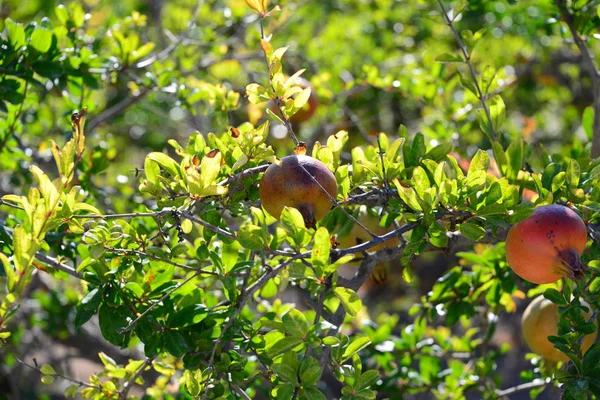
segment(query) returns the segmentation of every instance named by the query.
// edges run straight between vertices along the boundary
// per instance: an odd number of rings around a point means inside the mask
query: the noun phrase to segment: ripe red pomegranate
[[[506,242],[506,258],[509,265],[517,275],[530,282],[538,284],[552,283],[566,276],[571,278],[575,278],[582,275],[587,268],[580,260],[580,256],[585,247],[587,239],[587,232],[586,225],[576,212],[567,207],[560,205],[548,205],[537,208],[531,216],[513,226],[509,231]]]

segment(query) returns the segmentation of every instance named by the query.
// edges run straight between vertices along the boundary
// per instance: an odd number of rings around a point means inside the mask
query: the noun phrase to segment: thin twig
[[[172,208],[167,208],[154,212],[148,212],[112,214],[102,215],[93,214],[81,215],[74,215],[69,218],[73,219],[105,219],[103,220],[112,219],[128,218],[151,217],[156,217],[171,213],[176,209]]]
[[[578,33],[576,29],[574,16],[568,8],[564,0],[555,0],[563,19],[569,27],[574,41],[581,53],[581,63],[583,67],[590,74],[592,82],[594,119],[593,126],[592,147],[591,154],[593,158],[600,157],[600,72],[595,64],[594,57],[586,43]]]
[[[154,260],[163,262],[180,268],[188,270],[197,272],[199,274],[211,275],[216,276],[222,276],[219,273],[212,271],[205,270],[195,267],[190,266],[172,261],[172,260],[159,257],[153,254],[133,249],[115,248],[104,246],[105,250],[116,253],[119,253],[123,255],[136,255],[145,258],[150,258]],[[228,276],[234,276],[233,274]]]
[[[340,204],[321,184],[302,164],[298,164],[305,173],[309,176],[312,181],[318,185],[321,190],[328,198],[334,206],[340,208],[343,213],[356,224],[364,230],[374,239],[380,238],[369,229],[343,207]]]
[[[420,225],[421,220],[419,220],[402,226],[387,233],[383,235],[377,237],[367,242],[362,243],[348,248],[342,249],[335,249],[330,252],[339,258],[348,254],[352,254],[359,253],[363,252],[377,245],[395,237],[403,234],[410,231]]]
[[[261,288],[271,279],[277,275],[281,270],[286,268],[289,264],[296,260],[303,258],[309,257],[313,252],[306,252],[304,253],[298,253],[286,261],[281,263],[276,267],[266,271],[260,278],[247,288],[245,295],[244,305],[253,294]],[[231,304],[232,303],[228,300],[218,304],[219,307],[224,306]]]
[[[30,365],[16,357],[14,358],[22,365],[33,370],[37,371],[42,374],[47,376],[58,377],[81,386],[86,387],[93,388],[101,391],[102,389],[101,387],[84,382],[59,373],[55,373],[51,375],[45,374],[41,371],[41,369],[36,366]]]
[[[233,175],[218,183],[218,186],[226,186],[237,182],[247,177],[264,172],[271,164],[263,164],[265,165],[260,165],[256,167],[250,168]]]
[[[127,332],[142,318],[161,303],[165,299],[177,290],[190,281],[195,278],[201,273],[197,272],[185,280],[186,281],[181,282],[176,286],[165,293],[159,300],[155,302],[150,306],[141,314],[124,328],[121,331],[121,335]]]
[[[237,385],[232,382],[230,382],[231,387],[235,390],[235,392],[239,395],[245,400],[251,400],[251,398]]]
[[[135,64],[135,68],[139,69],[144,68],[149,66],[155,62],[165,59],[185,40],[191,31],[196,25],[196,20],[198,19],[201,8],[204,3],[204,0],[199,0],[196,5],[192,13],[192,18],[188,22],[186,28],[182,34],[166,48],[159,53],[142,60]]]
[[[35,258],[39,261],[48,265],[55,269],[66,273],[69,275],[81,280],[85,280],[82,274],[81,274],[71,267],[60,262],[56,259],[46,255],[40,252],[35,253]]]
[[[239,297],[235,311],[221,331],[220,335],[215,341],[208,363],[209,367],[213,366],[214,359],[217,349],[223,338],[226,333],[243,309],[247,299],[244,299],[245,295],[246,288],[248,283],[249,275],[247,272],[244,277],[243,285],[242,283],[241,287]]]
[[[531,382],[526,383],[502,390],[497,390],[495,394],[499,397],[506,397],[519,392],[526,391],[545,386],[549,384],[549,381],[538,379],[536,379]]]
[[[125,98],[111,107],[107,109],[88,122],[86,127],[88,131],[91,131],[99,125],[106,121],[110,120],[127,108],[143,99],[145,96],[151,92],[152,88],[151,86],[147,86],[142,88],[137,96],[129,96]]]
[[[218,234],[220,234],[228,238],[233,240],[237,240],[236,236],[230,232],[226,231],[223,229],[215,226],[197,218],[192,215],[187,211],[181,211],[181,216],[193,222],[195,222],[212,231]]]
[[[476,71],[471,61],[471,57],[460,35],[456,29],[452,21],[449,17],[441,0],[437,0],[442,10],[444,18],[447,24],[451,29],[465,58],[465,61],[469,68],[477,93],[479,99],[489,124],[491,135],[490,140],[496,140],[497,135],[496,134],[490,112],[485,100],[485,95],[480,87]]]
[[[351,108],[347,104],[344,99],[337,102],[339,104],[343,112],[349,117],[351,121],[358,130],[361,135],[365,140],[368,144],[372,142],[372,138],[370,138],[368,132],[364,126],[361,120]]]
[[[132,377],[124,383],[121,391],[119,395],[119,400],[126,400],[129,392],[131,388],[137,379],[143,372],[146,368],[152,364],[154,358],[147,358],[144,362],[138,369]]]

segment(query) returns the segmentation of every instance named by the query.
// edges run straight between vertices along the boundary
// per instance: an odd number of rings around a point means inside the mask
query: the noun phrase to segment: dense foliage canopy
[[[157,0],[85,1],[0,0],[0,389],[0,399],[42,398],[50,395],[91,399],[161,398],[170,399],[330,399],[600,398],[600,344],[583,338],[596,331],[600,292],[600,78],[598,69],[600,10],[598,0],[489,1],[355,0]],[[576,212],[585,223],[583,266],[574,276],[538,285],[517,277],[508,264],[504,245],[510,228],[547,204],[560,204]],[[304,153],[317,159],[336,177],[337,193],[325,218],[310,221],[302,207],[286,207],[277,219],[262,208],[259,187],[266,169],[287,155]],[[521,314],[534,297],[543,295],[558,307],[556,335],[549,339],[565,361],[553,361],[530,352],[521,333]],[[545,249],[526,233],[524,248]],[[554,235],[571,235],[557,221]]]

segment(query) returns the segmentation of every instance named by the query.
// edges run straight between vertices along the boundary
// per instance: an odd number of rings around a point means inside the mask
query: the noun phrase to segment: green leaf
[[[311,89],[312,88],[308,87],[307,88],[303,90],[298,94],[294,100],[293,105],[294,103],[294,109],[301,109],[308,101],[310,97],[311,93]]]
[[[489,205],[493,205],[497,203],[502,197],[502,189],[500,183],[496,181],[490,187],[485,198],[485,204],[489,206]]]
[[[297,209],[293,208],[284,207],[281,216],[281,222],[283,226],[289,234],[294,241],[297,246],[301,246],[304,242],[305,236],[307,233],[305,226],[304,220],[301,214]]]
[[[65,398],[75,398],[77,394],[80,387],[81,386],[77,385],[74,384],[69,386],[65,389],[64,394]]]
[[[153,42],[148,42],[141,46],[136,50],[133,51],[131,55],[130,62],[134,62],[148,55],[154,49],[155,45]]]
[[[13,291],[15,285],[17,281],[16,275],[7,257],[2,253],[0,253],[0,263],[6,276],[7,282],[7,288],[9,292]]]
[[[323,268],[328,265],[329,261],[330,252],[331,246],[330,236],[327,228],[323,227],[319,227],[316,232],[314,238],[314,244],[312,252],[312,256],[311,260],[313,265],[317,268]]]
[[[159,267],[154,267],[150,269],[146,275],[145,283],[150,283],[150,290],[155,290],[160,287],[164,284],[172,281],[175,267],[172,265],[167,265],[164,270],[159,272]]]
[[[454,62],[465,62],[463,55],[447,53],[444,53],[437,56],[436,59],[437,62],[447,63]]]
[[[290,337],[285,337],[278,341],[269,348],[267,352],[270,358],[274,358],[293,349],[305,341],[301,338],[292,336]]]
[[[459,78],[462,86],[467,89],[473,94],[477,96],[478,96],[478,91],[476,86],[470,76],[464,77],[462,73],[459,72]]]
[[[497,142],[493,142],[492,144],[492,148],[495,160],[503,176],[506,174],[506,170],[508,162],[506,155],[503,149],[501,144]]]
[[[263,228],[252,224],[244,224],[240,229],[238,233],[237,237],[241,245],[245,248],[251,250],[263,250],[266,246],[266,241],[264,235]]]
[[[425,158],[431,159],[437,162],[441,161],[451,152],[453,147],[451,142],[443,143],[436,146],[429,150],[425,156]]]
[[[95,207],[86,203],[78,202],[80,203],[76,203],[73,207],[73,212],[84,211],[88,211],[94,215],[103,215],[102,212]]]
[[[312,387],[303,387],[300,391],[299,399],[302,400],[327,400],[325,396],[321,391],[316,388]]]
[[[202,183],[204,187],[207,187],[214,183],[221,169],[222,154],[219,150],[215,151],[211,151],[205,156],[203,158],[200,166],[201,170],[200,174]]]
[[[336,287],[334,290],[334,294],[339,298],[343,305],[345,310],[349,315],[354,316],[362,309],[362,302],[359,296],[352,289],[343,287]]]
[[[355,383],[353,387],[357,391],[369,388],[377,382],[380,378],[380,373],[376,370],[368,370],[359,376]]]
[[[34,165],[30,167],[31,174],[33,174],[39,186],[40,192],[45,201],[47,211],[52,213],[57,205],[60,198],[60,194],[56,187],[46,174],[37,166]],[[39,233],[34,229],[35,234]],[[49,218],[46,215],[45,218]]]
[[[492,98],[492,104],[490,107],[490,113],[495,130],[498,131],[500,130],[505,119],[505,106],[504,102],[500,96],[497,95]]]
[[[551,189],[552,192],[556,192],[562,188],[566,180],[566,176],[567,176],[565,171],[560,171],[552,178]]]
[[[165,346],[167,351],[172,355],[176,357],[182,357],[188,350],[188,346],[183,337],[178,331],[172,330],[168,330],[165,335]]]
[[[600,370],[598,370],[600,363],[600,343],[595,343],[588,349],[584,356],[583,361],[583,371],[584,375],[591,375],[595,370],[596,374],[595,377],[600,379]]]
[[[286,364],[282,363],[278,363],[271,366],[272,370],[280,377],[296,386],[298,383],[298,379],[296,370],[290,366]]]
[[[467,176],[472,175],[474,172],[483,171],[487,172],[490,164],[490,159],[489,155],[486,151],[479,149],[472,159],[470,163],[468,172]]]
[[[122,331],[128,324],[129,317],[131,312],[127,307],[111,307],[103,303],[99,310],[99,324],[101,332],[104,338],[111,343],[118,346],[123,347],[129,342],[129,335],[122,332]]]
[[[146,156],[146,160],[152,161],[157,164],[164,169],[173,177],[181,177],[179,166],[174,160],[167,155],[162,153],[156,152],[152,152]],[[148,177],[149,181],[151,179]]]
[[[311,360],[306,367],[304,362],[301,367],[300,376],[301,383],[303,387],[312,386],[316,386],[321,377],[322,373],[322,369],[319,365],[318,361],[313,358],[309,358],[308,360]]]
[[[482,227],[474,223],[470,222],[465,222],[460,224],[460,230],[461,234],[467,238],[474,241],[478,241],[483,238],[486,234],[486,230]]]
[[[45,29],[37,29],[32,33],[30,43],[31,46],[41,53],[46,53],[50,49],[52,42],[52,33]]]
[[[394,183],[398,191],[400,197],[408,207],[415,211],[422,211],[422,207],[420,203],[415,190],[411,187],[406,187],[402,185],[398,179],[394,179],[393,183]]]
[[[64,71],[63,67],[59,61],[40,60],[33,64],[33,68],[35,72],[44,77],[52,79],[61,77],[63,75]]]
[[[518,139],[511,142],[506,152],[508,165],[507,164],[507,168],[506,175],[508,179],[513,180],[517,179],[519,171],[521,170],[523,164],[524,154],[524,145],[522,139]]]
[[[70,17],[69,18],[69,13],[67,9],[64,5],[61,4],[55,8],[55,13],[59,21],[64,25],[66,25],[66,24]]]
[[[363,336],[354,338],[350,344],[346,347],[340,361],[342,363],[363,349],[370,345],[372,341],[369,337]]]
[[[200,393],[201,388],[199,383],[194,374],[189,370],[185,370],[184,375],[186,391],[193,397],[197,397]]]
[[[589,107],[586,107],[583,113],[582,121],[582,125],[585,132],[588,140],[591,141],[593,137],[593,128],[594,114],[595,116],[594,110],[592,106],[587,106]],[[600,10],[600,6],[598,9]]]
[[[42,374],[49,375],[55,375],[56,373],[53,367],[48,364],[45,364],[41,366],[40,370]]]
[[[566,181],[567,185],[571,188],[577,188],[579,184],[581,169],[579,164],[576,160],[572,159],[567,169],[566,174]]]
[[[280,384],[276,386],[273,390],[272,395],[273,398],[280,399],[289,399],[293,398],[293,394],[296,386],[290,383],[286,383],[284,384]]]
[[[568,305],[568,301],[567,301],[562,293],[555,289],[549,288],[544,293],[544,297],[547,299],[560,306],[564,306]]]
[[[290,334],[290,335],[299,337],[305,339],[309,329],[309,323],[303,313],[296,308],[289,309],[291,310],[282,316],[282,321],[285,325],[285,332]]]
[[[260,296],[266,299],[269,299],[274,297],[277,295],[278,289],[274,279],[270,279],[263,287],[260,292]]]
[[[169,327],[179,327],[179,328],[197,324],[206,318],[208,314],[208,309],[205,305],[201,304],[195,304],[184,308],[177,312],[172,318],[169,323]]]
[[[9,18],[5,22],[5,26],[7,30],[8,34],[8,41],[15,50],[19,50],[19,48],[25,44],[26,35],[25,34],[25,30],[23,25],[16,22]]]
[[[451,303],[448,307],[446,318],[446,325],[451,326],[455,325],[461,316],[465,316],[469,318],[473,317],[475,314],[475,309],[474,305],[468,302],[464,301],[456,301]]]

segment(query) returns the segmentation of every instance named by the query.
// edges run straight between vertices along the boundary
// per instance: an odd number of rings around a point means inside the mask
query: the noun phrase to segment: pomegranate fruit
[[[266,171],[261,179],[259,189],[261,202],[266,211],[274,217],[279,218],[285,206],[293,207],[299,210],[303,217],[307,227],[315,227],[316,222],[324,218],[332,206],[332,202],[323,189],[334,199],[337,195],[337,183],[334,175],[323,163],[316,159],[305,155],[292,155],[281,158],[281,165],[272,164]],[[312,175],[319,184],[314,181],[308,174]]]
[[[358,224],[354,223],[351,230],[344,234],[336,236],[336,240],[341,248],[348,248],[368,241],[373,238],[361,227]],[[379,223],[379,219],[368,212],[366,206],[361,206],[358,214],[357,219],[372,232],[379,236],[386,234],[393,230],[393,227],[385,228],[381,227]],[[388,268],[386,263],[378,263],[370,275],[370,282],[375,285],[380,285],[385,283],[388,278]],[[384,248],[398,245],[398,238],[394,237],[372,247],[368,251],[370,252],[379,250]],[[355,265],[362,260],[359,258],[350,265]]]
[[[538,296],[529,305],[526,309],[522,317],[522,333],[525,341],[532,351],[549,361],[555,362],[562,361],[568,361],[569,359],[565,354],[556,349],[552,343],[548,340],[548,336],[557,336],[558,332],[558,323],[559,319],[558,310],[558,306],[542,296]],[[595,341],[597,332],[585,336],[582,345],[582,351],[585,352]],[[588,320],[592,314],[591,312],[585,312],[585,319]],[[587,303],[582,304],[589,308]]]
[[[309,81],[301,77],[297,77],[294,83],[302,88],[302,89],[311,88],[311,92],[307,103],[292,116],[290,118],[290,122],[294,124],[299,124],[308,120],[313,116],[317,109],[319,105],[319,101],[317,96]],[[269,104],[269,108],[276,114],[280,116],[281,115],[277,106],[272,100]],[[296,98],[293,95],[292,98]]]
[[[342,248],[348,248],[371,240],[372,238],[362,227],[355,223],[349,232],[341,236],[336,237],[336,239]],[[365,206],[361,206],[357,219],[372,232],[379,236],[386,234],[393,230],[393,227],[388,228],[384,228],[379,225],[379,219],[376,217],[369,214]],[[394,237],[369,249],[369,251],[376,251],[386,247],[396,246],[398,243],[397,237]]]
[[[574,279],[581,276],[587,268],[580,260],[580,256],[585,247],[587,239],[587,230],[585,224],[578,214],[569,208],[561,205],[539,206],[531,216],[516,224],[510,229],[506,241],[506,258],[509,265],[516,274],[527,281],[538,284],[552,283],[566,276]]]

